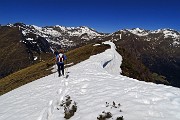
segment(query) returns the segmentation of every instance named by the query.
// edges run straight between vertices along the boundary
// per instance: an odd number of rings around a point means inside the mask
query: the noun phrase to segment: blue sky
[[[0,24],[4,25],[8,23],[22,22],[26,24],[33,24],[38,26],[42,26],[59,25],[72,27],[81,26],[87,26],[93,28],[98,31],[103,32],[114,32],[118,30],[123,29],[129,28],[129,29],[138,27],[146,29],[153,30],[161,28],[171,28],[180,31],[180,0],[0,0]]]

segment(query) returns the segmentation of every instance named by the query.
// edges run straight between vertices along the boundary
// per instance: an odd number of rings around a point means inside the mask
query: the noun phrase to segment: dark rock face
[[[27,67],[31,65],[38,60],[38,61],[41,60],[41,57],[46,56],[45,54],[41,55],[41,53],[47,53],[53,52],[50,50],[50,46],[48,42],[45,38],[38,36],[37,38],[37,36],[33,34],[29,34],[28,37],[32,39],[30,40],[26,39],[26,36],[24,36],[19,28],[20,27],[13,27],[5,26],[1,26],[0,29],[0,64],[0,78],[2,78],[10,74],[23,68]],[[18,25],[24,25],[19,23]],[[37,58],[37,59],[34,58],[38,57]]]
[[[19,70],[26,67],[30,65],[32,63],[29,60],[28,55],[26,51],[26,47],[21,43],[20,42],[21,38],[22,40],[22,35],[20,31],[16,28],[7,27],[2,26],[0,29],[0,78],[4,77],[14,72],[15,71]]]
[[[38,45],[41,51],[46,53],[47,52],[51,52],[49,43],[48,42],[45,38],[41,37],[39,37],[35,40],[37,41],[37,45]]]

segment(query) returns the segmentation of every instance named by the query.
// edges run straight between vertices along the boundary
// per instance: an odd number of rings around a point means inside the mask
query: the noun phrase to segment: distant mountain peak
[[[131,29],[125,29],[128,31],[136,35],[141,36],[145,36],[149,34],[149,30],[147,30],[139,28],[135,28]]]

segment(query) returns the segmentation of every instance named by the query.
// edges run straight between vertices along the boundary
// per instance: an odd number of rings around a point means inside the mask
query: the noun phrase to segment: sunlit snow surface
[[[132,29],[127,29],[127,30],[136,35],[141,36],[145,36],[149,34],[149,33],[144,30],[143,30],[139,28],[135,28],[135,29],[130,30]]]
[[[63,109],[57,105],[62,101],[60,100],[64,100],[66,95],[70,95],[72,100],[77,102],[77,111],[74,116],[69,119],[72,120],[96,120],[99,115],[102,111],[111,112],[114,120],[118,116],[123,116],[125,120],[180,120],[180,89],[169,86],[161,85],[157,85],[152,83],[148,83],[139,81],[120,75],[121,70],[118,66],[121,64],[122,60],[121,56],[115,51],[115,47],[113,43],[110,43],[113,48],[109,49],[102,53],[91,57],[87,60],[76,65],[72,67],[68,68],[69,76],[67,79],[62,77],[57,77],[57,73],[45,77],[23,86],[8,93],[4,95],[0,96],[0,120],[64,120]],[[114,108],[106,107],[106,102],[112,104],[113,101],[121,104],[120,108]],[[57,106],[61,109],[57,111]],[[120,109],[123,112],[119,112]]]

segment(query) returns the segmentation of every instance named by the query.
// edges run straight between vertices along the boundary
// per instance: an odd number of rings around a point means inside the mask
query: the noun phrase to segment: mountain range
[[[13,24],[8,24],[0,27],[0,64],[1,62],[0,69],[0,79],[14,72],[38,62],[40,60],[45,60],[50,57],[52,57],[52,51],[55,49],[63,48],[67,51],[69,51],[84,45],[92,43],[96,43],[106,41],[112,41],[117,45],[117,50],[123,57],[124,64],[122,65],[124,74],[133,78],[141,79],[145,81],[154,81],[149,76],[153,75],[155,76],[160,75],[162,79],[166,79],[171,85],[176,87],[180,87],[180,77],[179,73],[180,69],[180,32],[172,29],[145,30],[140,28],[128,29],[123,29],[113,33],[101,33],[91,28],[85,26],[75,27],[66,27],[57,25],[53,26],[40,27],[33,25],[27,25],[23,23],[17,23]],[[155,83],[159,83],[156,79]]]

